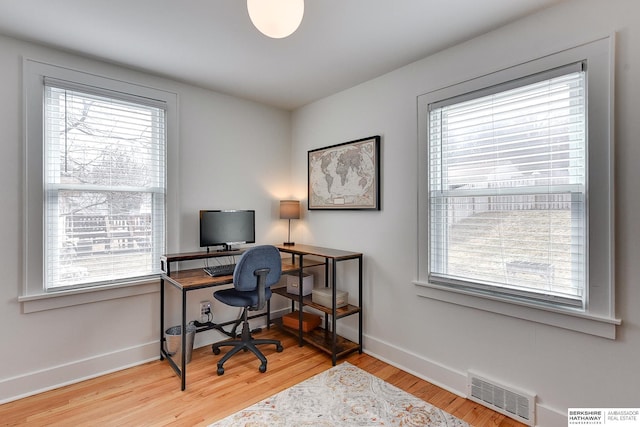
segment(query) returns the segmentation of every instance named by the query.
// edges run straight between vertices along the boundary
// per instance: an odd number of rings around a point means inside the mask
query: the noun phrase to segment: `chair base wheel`
[[[263,373],[266,372],[267,368],[266,364],[261,364],[259,368],[259,372]]]
[[[212,350],[215,355],[219,355],[221,351],[219,348],[214,346],[213,348],[212,346]]]
[[[283,347],[282,345],[278,345],[276,348],[276,350],[278,353],[283,351]]]
[[[218,367],[217,371],[217,375],[220,376],[224,374],[224,368],[222,367]]]

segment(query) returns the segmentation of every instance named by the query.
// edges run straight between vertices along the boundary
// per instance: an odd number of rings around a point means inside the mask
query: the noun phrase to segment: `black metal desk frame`
[[[199,268],[185,271],[185,273],[194,272],[193,281],[171,277],[171,264],[177,262],[225,256],[240,255],[243,251],[233,251],[231,252],[199,252],[179,254],[163,255],[161,259],[160,304],[160,360],[166,359],[181,380],[181,390],[184,391],[186,387],[186,332],[187,322],[186,315],[187,293],[194,290],[221,286],[233,283],[233,276],[209,277]],[[165,347],[165,286],[167,282],[181,293],[181,360],[179,365],[167,351]],[[197,333],[215,329],[234,339],[236,328],[241,322],[241,318],[221,323],[208,322],[202,323],[198,321],[193,322]],[[270,324],[270,303],[268,300],[266,312],[249,316],[250,319],[267,316],[267,328]],[[235,325],[230,332],[222,328],[229,325]]]
[[[177,262],[235,255],[240,255],[244,251],[232,251],[230,252],[198,252],[163,255],[161,259],[160,302],[160,360],[167,359],[170,365],[181,380],[181,390],[184,391],[186,387],[186,328],[187,324],[186,313],[187,296],[188,292],[199,289],[210,288],[226,285],[233,283],[233,275],[217,277],[210,277],[200,267],[181,271],[172,275],[171,264]],[[169,283],[174,288],[181,292],[181,350],[182,359],[179,365],[165,349],[165,283]],[[196,333],[214,329],[232,338],[236,337],[236,328],[242,322],[241,318],[221,323],[208,322],[202,323],[195,320]],[[270,301],[267,301],[266,312],[251,315],[247,318],[252,319],[266,316],[266,324],[269,329],[271,325],[271,318]],[[283,260],[282,272],[295,272],[298,267]],[[229,325],[234,325],[230,332],[222,328]]]

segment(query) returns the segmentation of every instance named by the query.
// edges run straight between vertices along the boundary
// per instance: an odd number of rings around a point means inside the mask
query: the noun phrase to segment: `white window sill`
[[[18,301],[23,305],[23,313],[30,313],[73,306],[115,299],[159,292],[159,279],[152,279],[143,281],[129,282],[102,286],[91,288],[68,290],[19,296]]]
[[[467,291],[454,289],[444,286],[423,282],[415,281],[417,295],[428,298],[504,315],[548,325],[611,339],[616,339],[616,326],[621,325],[621,319],[602,317],[582,312],[557,309],[550,307],[543,307],[516,301],[506,300],[502,298],[477,294]]]

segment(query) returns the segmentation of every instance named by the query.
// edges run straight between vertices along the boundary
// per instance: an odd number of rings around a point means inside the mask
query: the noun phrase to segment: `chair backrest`
[[[265,283],[265,289],[279,282],[281,275],[281,258],[280,253],[276,247],[271,245],[262,245],[253,247],[244,252],[236,264],[233,277],[234,285],[235,289],[241,291],[252,291],[257,290],[258,282],[258,277],[254,274],[256,270],[263,269],[269,269]]]

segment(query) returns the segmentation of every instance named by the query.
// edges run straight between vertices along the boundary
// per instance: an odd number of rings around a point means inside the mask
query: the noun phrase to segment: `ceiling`
[[[220,92],[286,109],[293,109],[376,77],[563,0],[307,0],[302,24],[296,33],[286,39],[271,39],[258,32],[249,20],[245,0],[0,0],[0,33],[35,42],[193,84]]]

